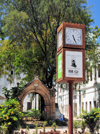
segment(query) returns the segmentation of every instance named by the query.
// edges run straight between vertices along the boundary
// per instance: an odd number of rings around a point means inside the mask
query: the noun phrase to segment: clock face
[[[65,35],[66,35],[65,42],[67,44],[78,45],[82,45],[82,29],[71,28],[67,28],[66,26]]]

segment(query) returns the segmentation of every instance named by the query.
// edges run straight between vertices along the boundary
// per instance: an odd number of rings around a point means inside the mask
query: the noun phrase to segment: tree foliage
[[[11,81],[10,72],[13,68],[14,69],[16,74],[19,74],[23,72],[26,76],[26,80],[29,81],[31,80],[34,74],[39,74],[40,78],[48,87],[52,87],[54,74],[56,74],[56,57],[57,35],[56,37],[58,27],[63,21],[68,22],[84,24],[86,25],[86,49],[89,49],[91,46],[89,42],[88,41],[87,34],[90,30],[89,26],[92,21],[93,23],[93,19],[91,19],[91,14],[86,6],[86,0],[63,0],[62,2],[59,0],[20,0],[22,1],[16,0],[0,0],[0,10],[2,17],[2,30],[5,32],[5,36],[7,36],[8,40],[1,41],[2,45],[1,47],[0,45],[0,58],[2,61],[0,64],[0,74],[4,73],[9,76],[9,77]]]
[[[90,112],[88,112],[83,110],[82,113],[81,117],[83,118],[88,126],[88,128],[89,128],[91,133],[94,134],[95,129],[96,125],[99,120],[100,116],[100,108],[94,108],[93,110],[92,108]]]
[[[9,90],[5,87],[3,88],[2,93],[5,97],[8,102],[9,100],[10,99],[17,99],[15,100],[20,101],[19,98],[19,97],[22,93],[24,91],[24,87],[26,87],[22,85],[22,81],[19,86],[15,87],[13,87]]]

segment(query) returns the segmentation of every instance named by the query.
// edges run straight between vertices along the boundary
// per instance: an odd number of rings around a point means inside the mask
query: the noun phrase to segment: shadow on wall
[[[65,125],[67,123],[68,119],[63,116],[65,115],[61,114],[61,113],[58,106],[58,103],[55,103],[55,120],[59,120],[65,122]]]

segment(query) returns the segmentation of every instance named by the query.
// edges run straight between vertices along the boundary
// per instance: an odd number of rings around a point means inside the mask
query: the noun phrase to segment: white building
[[[73,116],[77,116],[78,117],[82,111],[82,109],[88,111],[89,113],[91,109],[95,107],[100,107],[100,68],[96,69],[92,69],[92,76],[90,72],[90,74],[87,75],[89,75],[88,80],[89,78],[89,82],[86,84],[83,83],[83,82],[79,85],[78,85],[76,89],[73,89]],[[63,88],[63,89],[59,86],[60,84],[57,84],[56,87],[57,92],[56,93],[56,98],[55,102],[58,103],[59,109],[62,114],[64,114],[65,117],[68,117],[68,113],[69,101],[69,90],[68,88],[69,86]],[[67,85],[63,85],[63,84],[61,85],[65,86]],[[95,78],[96,76],[96,80]],[[97,73],[94,73],[95,72]]]

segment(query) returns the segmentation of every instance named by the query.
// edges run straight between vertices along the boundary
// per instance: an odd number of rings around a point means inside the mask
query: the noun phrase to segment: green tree
[[[63,21],[75,23],[85,24],[86,26],[86,36],[89,30],[89,26],[90,24],[93,20],[92,18],[91,20],[91,15],[88,10],[86,6],[86,0],[65,0],[61,2],[60,0],[20,0],[22,1],[16,0],[0,0],[0,9],[2,16],[3,14],[2,20],[3,24],[4,24],[2,29],[5,31],[5,35],[9,37],[9,40],[7,41],[2,42],[3,46],[1,46],[0,50],[0,58],[2,61],[0,68],[1,74],[4,72],[8,73],[9,76],[9,72],[13,69],[14,69],[16,74],[20,74],[22,72],[27,75],[26,76],[26,80],[29,81],[31,80],[34,74],[39,74],[40,78],[48,87],[52,87],[54,74],[56,74],[56,57],[57,35],[56,37],[58,27],[62,22]],[[86,49],[87,47],[87,38],[86,40]],[[3,53],[2,49],[4,49]],[[6,45],[7,49],[5,47]]]
[[[24,87],[21,86],[23,86],[22,83],[22,81],[19,86],[15,87],[13,87],[9,90],[5,87],[3,88],[2,93],[5,97],[8,102],[10,98],[11,99],[15,99],[19,101],[20,101],[19,98],[19,97],[22,93],[24,91]]]

